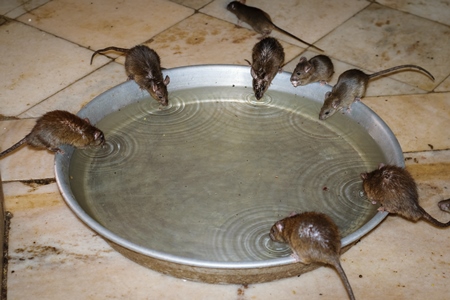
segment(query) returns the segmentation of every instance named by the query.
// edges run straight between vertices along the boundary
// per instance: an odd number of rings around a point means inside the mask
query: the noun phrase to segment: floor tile
[[[259,42],[256,33],[247,29],[241,28],[236,28],[234,25],[201,13],[197,13],[153,38],[147,45],[157,51],[161,58],[161,63],[163,67],[170,68],[181,66],[203,64],[234,64],[247,65],[246,59],[251,61],[251,52],[255,43]],[[285,52],[286,60],[289,60],[300,53],[301,49],[290,44],[282,42]]]
[[[173,2],[189,7],[195,9],[199,9],[203,7],[209,3],[213,1],[214,0],[170,0]]]
[[[332,0],[318,1],[309,1],[287,0],[278,2],[275,9],[273,5],[273,1],[267,0],[258,1],[254,0],[245,2],[247,5],[257,7],[263,10],[270,15],[274,24],[311,44],[315,43],[324,36],[342,23],[350,17],[368,5],[366,1],[350,0],[346,0],[337,2]],[[233,14],[225,9],[230,0],[216,0],[199,11],[224,20],[237,25],[237,17]],[[278,39],[292,43],[301,47],[307,46],[281,33],[274,30],[271,35]],[[242,27],[252,28],[243,22]],[[329,49],[322,48],[326,53]],[[322,47],[321,42],[316,45]]]
[[[109,89],[117,85],[126,81],[127,77],[123,65],[113,62],[111,62],[85,77],[52,96],[21,114],[17,117],[23,118],[38,117],[49,111],[58,109],[61,110],[65,110],[76,114],[81,108],[97,96]]]
[[[0,84],[0,101],[2,105],[0,109],[0,114],[12,116],[18,115],[88,74],[102,63],[108,60],[103,56],[94,62],[93,66],[89,66],[89,59],[92,52],[59,38],[26,25],[13,21],[0,27],[0,38],[2,45],[0,59],[0,67],[8,72],[3,72],[3,78]],[[14,39],[8,38],[14,35]]]
[[[394,10],[375,3],[350,19],[320,41],[318,45],[327,50],[327,54],[346,62],[354,64],[362,68],[375,72],[395,66],[405,64],[418,64],[433,74],[437,81],[432,81],[425,75],[418,72],[403,72],[388,76],[431,92],[436,85],[449,75],[450,63],[448,59],[450,55],[450,48],[447,41],[441,37],[448,35],[449,27],[412,15]]]
[[[450,93],[435,93],[437,94],[417,95],[408,95],[385,97],[370,97],[363,99],[363,102],[378,114],[387,124],[391,129],[399,141],[402,148],[403,152],[407,152],[431,150],[442,150],[450,148],[450,135],[448,131],[450,127]]]
[[[98,49],[113,46],[128,48],[143,42],[192,14],[193,10],[171,2],[162,0],[152,0],[151,7],[146,0],[126,1],[114,0],[116,1],[102,0],[95,1],[87,0],[74,1],[68,0],[54,0],[34,10],[32,14],[25,14],[18,19],[24,22],[28,22],[36,27],[91,49]],[[170,12],[170,18],[167,17],[167,12]]]
[[[438,1],[434,0],[423,2],[425,1],[417,0],[400,1],[396,0],[379,0],[377,2],[383,5],[406,12],[439,22],[448,25],[450,25],[449,11],[450,7],[450,1],[446,0],[440,0]]]
[[[54,176],[53,165],[54,155],[50,152],[46,150],[36,150],[26,145],[24,145],[10,154],[0,159],[0,168],[3,181],[24,180],[47,178],[53,178]],[[22,120],[0,121],[0,148],[3,151],[10,147],[27,135],[31,130],[35,123],[35,119],[26,119]]]
[[[10,18],[16,18],[50,1],[51,0],[31,0],[27,1],[7,0],[3,0],[1,5],[0,3],[0,13]],[[7,6],[11,9],[8,9],[6,13],[6,11],[2,12],[2,7],[1,9],[2,4]],[[17,4],[21,4],[18,7]]]

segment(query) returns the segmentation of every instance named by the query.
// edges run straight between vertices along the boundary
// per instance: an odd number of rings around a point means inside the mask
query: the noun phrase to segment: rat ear
[[[327,93],[326,91],[325,98],[328,98],[331,94],[331,93],[329,90]]]
[[[299,63],[305,62],[307,60],[306,57],[302,56],[301,58],[300,56]]]
[[[94,135],[94,139],[97,140],[103,136],[103,133],[101,131],[97,130],[98,131],[95,131]]]
[[[309,64],[305,67],[304,72],[307,73],[311,70],[312,66],[313,65]]]
[[[386,165],[384,163],[380,163],[378,167],[378,169],[380,169],[384,167]]]
[[[85,121],[89,124],[91,124],[89,119],[88,118],[84,118],[84,122]]]
[[[337,108],[339,107],[339,101],[340,103],[339,99],[336,99],[332,101],[332,107],[336,109]]]
[[[257,77],[255,72],[253,68],[251,68],[251,74],[252,78],[256,79]]]
[[[157,86],[154,81],[151,81],[151,87],[153,92],[156,92],[157,88]]]
[[[275,225],[278,231],[281,232],[283,231],[284,226],[282,222],[281,221],[277,221]]]
[[[168,76],[166,76],[164,80],[164,85],[166,85],[167,86],[170,82],[170,77]]]
[[[368,176],[367,177],[367,173],[361,173],[360,176],[362,180],[366,180]]]

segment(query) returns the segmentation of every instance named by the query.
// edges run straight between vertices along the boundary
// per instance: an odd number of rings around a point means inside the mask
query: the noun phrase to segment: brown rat
[[[279,242],[288,243],[293,252],[293,256],[296,260],[305,264],[309,264],[315,262],[328,264],[332,266],[336,269],[348,292],[350,299],[355,299],[353,292],[347,277],[340,263],[341,237],[337,226],[330,217],[325,214],[316,212],[303,212],[305,213],[295,214],[276,222],[272,227],[270,231],[270,238],[274,241]]]
[[[268,88],[277,73],[282,71],[282,65],[283,65],[285,56],[283,47],[275,38],[267,37],[254,45],[252,52],[251,75],[253,79],[252,84],[256,99],[260,100]]]
[[[334,68],[333,64],[331,60],[328,56],[324,55],[319,55],[312,57],[309,61],[303,56],[301,57],[292,74],[290,78],[291,83],[294,87],[306,85],[310,83],[320,81],[321,84],[325,84],[330,79],[334,72]]]
[[[439,202],[438,203],[439,208],[443,211],[450,212],[450,199],[445,199],[447,200],[442,200]]]
[[[269,14],[258,8],[250,6],[245,5],[245,1],[232,1],[227,5],[227,9],[238,17],[238,24],[242,21],[250,25],[256,32],[261,34],[262,38],[266,37],[275,29],[303,43],[307,45],[315,48],[320,51],[324,51],[323,50],[313,45],[308,43],[288,32],[280,28],[273,23]]]
[[[69,112],[60,110],[47,112],[47,113],[37,119],[36,123],[31,132],[18,142],[9,148],[0,153],[0,158],[16,149],[25,143],[33,147],[40,149],[47,149],[54,152],[65,153],[59,147],[67,144],[79,148],[84,148],[88,146],[97,146],[102,145],[105,141],[102,131],[91,125],[88,119],[83,119]]]
[[[160,57],[154,50],[144,45],[138,45],[129,49],[115,47],[113,46],[98,50],[94,52],[91,58],[91,65],[95,54],[111,50],[123,53],[126,55],[125,60],[125,70],[129,80],[133,80],[138,84],[140,88],[148,91],[151,96],[163,106],[168,106],[168,95],[167,86],[170,81],[170,77],[166,76],[164,80],[161,69]]]
[[[418,195],[417,186],[411,174],[405,169],[397,166],[380,164],[379,168],[370,172],[360,174],[363,181],[363,189],[370,201],[375,205],[378,201],[382,206],[377,210],[398,214],[414,222],[420,219],[423,219],[438,227],[446,227],[450,226],[450,222],[446,223],[441,223],[428,214],[418,203]]]
[[[332,91],[325,94],[325,100],[320,112],[319,117],[320,120],[324,120],[328,118],[338,111],[344,108],[350,109],[351,104],[355,101],[360,101],[364,94],[369,80],[376,77],[389,73],[400,70],[412,68],[420,70],[426,73],[434,82],[434,78],[430,72],[419,66],[413,65],[401,65],[371,74],[367,74],[357,69],[351,69],[344,72],[340,75],[336,84],[332,89]]]

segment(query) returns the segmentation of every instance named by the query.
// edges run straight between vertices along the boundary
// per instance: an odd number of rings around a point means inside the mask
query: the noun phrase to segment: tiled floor
[[[210,64],[244,64],[259,36],[246,26],[238,29],[235,16],[224,9],[230,0],[132,0],[128,1],[110,0],[29,0],[1,0],[0,12],[7,20],[0,19],[0,149],[5,149],[23,137],[34,124],[34,119],[49,110],[64,109],[75,113],[98,94],[124,81],[123,58],[115,59],[99,55],[90,66],[89,60],[93,50],[113,45],[127,48],[144,42],[159,53],[164,67],[169,68],[185,65]],[[450,220],[450,214],[440,211],[435,204],[450,195],[450,0],[408,1],[381,0],[377,2],[358,0],[286,1],[250,0],[246,4],[260,7],[270,13],[275,23],[323,49],[335,62],[336,73],[329,84],[335,84],[338,75],[347,69],[355,67],[371,72],[401,64],[416,63],[429,70],[437,79],[433,82],[418,72],[404,72],[374,80],[370,84],[363,102],[370,107],[386,122],[396,135],[407,158],[406,165],[418,182],[422,206],[436,218],[446,222]],[[0,168],[6,200],[6,209],[13,213],[9,248],[8,299],[329,299],[346,299],[346,293],[334,270],[321,268],[301,276],[268,283],[245,286],[195,283],[166,276],[140,266],[117,254],[100,238],[76,218],[63,201],[53,178],[53,154],[24,147],[0,161]],[[392,215],[369,235],[342,256],[342,263],[358,299],[448,299],[450,295],[450,231],[433,227],[424,222],[412,223]],[[273,32],[285,47],[287,63],[284,70],[292,72],[300,55],[313,56],[315,52],[277,32]],[[48,179],[49,184],[29,183],[31,179]]]

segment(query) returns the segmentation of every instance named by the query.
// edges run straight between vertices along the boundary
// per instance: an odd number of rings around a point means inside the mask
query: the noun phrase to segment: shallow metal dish
[[[138,263],[163,273],[192,280],[213,283],[247,283],[264,282],[300,274],[318,267],[294,262],[288,247],[269,241],[268,232],[273,223],[294,211],[316,210],[329,214],[337,223],[343,236],[342,243],[345,251],[380,223],[388,214],[378,212],[362,194],[359,174],[373,169],[381,162],[404,166],[402,151],[393,133],[377,115],[362,103],[355,103],[349,112],[336,114],[324,122],[317,119],[325,94],[331,87],[317,83],[295,89],[289,82],[290,73],[283,72],[276,76],[264,98],[257,102],[253,96],[249,67],[226,65],[201,65],[164,70],[165,75],[170,75],[169,107],[163,109],[132,81],[116,86],[95,98],[79,112],[79,116],[88,118],[106,133],[107,145],[101,149],[75,150],[71,147],[64,147],[65,155],[57,154],[55,160],[56,179],[65,201],[78,217],[107,241],[120,253]]]

